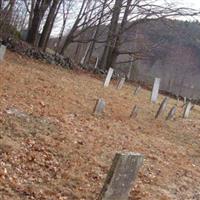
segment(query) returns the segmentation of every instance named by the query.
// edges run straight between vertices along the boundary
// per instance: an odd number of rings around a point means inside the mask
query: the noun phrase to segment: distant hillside
[[[192,22],[173,20],[159,20],[131,27],[130,29],[123,34],[122,45],[121,50],[132,51],[139,51],[143,54],[144,58],[134,62],[134,67],[130,72],[130,64],[131,56],[126,54],[120,55],[117,61],[116,68],[126,74],[130,73],[130,79],[142,81],[145,83],[152,84],[155,76],[159,76],[162,80],[161,88],[174,94],[194,98],[199,98],[200,94],[200,22]],[[87,44],[79,44],[79,48],[77,48],[78,43],[72,43],[66,52],[66,55],[73,57],[79,62],[84,54]],[[95,51],[93,54],[94,58],[101,56],[105,43],[101,43],[95,45]],[[105,40],[108,27],[102,25],[99,37],[100,40]],[[93,32],[90,29],[86,34],[82,35],[85,39],[90,38]],[[49,42],[51,48],[56,41],[56,37]]]

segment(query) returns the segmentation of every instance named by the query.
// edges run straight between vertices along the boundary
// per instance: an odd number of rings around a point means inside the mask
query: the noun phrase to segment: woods
[[[140,59],[145,50],[140,51],[134,46],[136,38],[126,38],[126,33],[131,29],[136,29],[137,25],[141,25],[150,21],[154,21],[168,19],[181,16],[188,17],[194,17],[199,15],[199,11],[179,5],[169,1],[133,0],[50,0],[0,0],[0,26],[1,30],[9,25],[18,32],[26,30],[26,41],[35,47],[37,47],[45,51],[51,37],[56,37],[53,50],[63,55],[68,51],[70,45],[76,43],[76,49],[74,57],[76,57],[81,48],[85,48],[85,54],[79,62],[81,65],[86,67],[93,60],[99,58],[98,67],[104,69],[111,67],[115,68],[118,57],[122,55],[128,55],[130,58],[129,62]],[[133,48],[125,50],[121,48],[126,40],[129,40],[133,44]],[[99,45],[103,46],[102,51],[99,55],[93,56],[94,52],[94,48]],[[146,50],[149,48],[155,48],[155,43],[153,47],[147,47]]]

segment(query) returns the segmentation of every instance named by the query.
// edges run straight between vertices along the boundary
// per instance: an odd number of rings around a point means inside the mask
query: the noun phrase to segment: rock
[[[28,56],[28,57],[36,59],[41,60],[47,63],[52,64],[60,65],[62,67],[66,69],[73,69],[74,65],[71,60],[70,58],[62,56],[63,55],[57,54],[51,54],[47,52],[44,52],[39,49],[35,48],[24,42],[23,41],[15,40],[12,38],[7,38],[3,40],[2,41],[1,43],[6,46],[10,50],[18,53],[22,55]]]

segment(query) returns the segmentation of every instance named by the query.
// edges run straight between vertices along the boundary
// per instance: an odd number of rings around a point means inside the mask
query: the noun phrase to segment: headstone
[[[114,69],[113,68],[109,68],[109,71],[108,72],[104,83],[104,87],[108,87],[112,76],[114,71]]]
[[[122,79],[118,82],[117,89],[119,89],[120,90],[123,86],[125,81],[125,77],[121,78]]]
[[[192,107],[192,103],[190,102],[188,102],[184,110],[183,117],[184,118],[188,118]]]
[[[98,99],[94,109],[94,114],[98,114],[97,115],[101,114],[104,110],[106,104],[105,103],[104,99],[100,98],[99,101]]]
[[[178,105],[180,100],[178,95],[177,97],[176,95],[176,105]]]
[[[172,108],[168,114],[168,117],[167,115],[166,120],[169,120],[173,118],[176,112],[177,107],[176,106],[172,107]]]
[[[165,111],[167,104],[169,98],[167,97],[165,97],[160,106],[156,114],[155,118],[158,118],[159,116],[160,115]]]
[[[153,87],[152,92],[151,98],[151,102],[156,103],[158,96],[160,84],[160,78],[155,78]]]
[[[94,69],[97,69],[99,60],[97,56],[95,65]]]
[[[6,50],[6,46],[2,45],[0,45],[0,61],[3,61]]]
[[[131,113],[130,118],[136,118],[138,114],[139,108],[135,105],[133,108],[132,112]]]
[[[98,200],[128,200],[129,193],[131,189],[132,185],[136,178],[140,167],[142,166],[143,162],[143,155],[135,153],[118,153],[116,154],[109,172],[108,173],[105,183],[101,192],[98,198]]]
[[[141,86],[137,86],[134,92],[135,97],[141,89]]]
[[[184,96],[183,104],[185,105],[187,102],[187,98],[185,97]]]

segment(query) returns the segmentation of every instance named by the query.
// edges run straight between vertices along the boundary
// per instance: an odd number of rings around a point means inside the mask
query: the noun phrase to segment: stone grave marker
[[[106,77],[104,84],[104,87],[108,87],[113,74],[114,70],[113,68],[109,68],[109,70]]]
[[[139,109],[137,105],[136,104],[133,108],[133,109],[130,115],[130,118],[136,118],[138,114]]]
[[[99,58],[97,56],[95,65],[94,69],[97,69],[99,61]]]
[[[6,46],[2,45],[0,45],[0,61],[3,61],[6,50]]]
[[[160,78],[155,78],[153,87],[151,97],[151,101],[152,103],[156,103],[157,101],[158,96],[159,92],[160,82]]]
[[[120,79],[117,86],[117,89],[120,90],[123,86],[125,82],[125,77],[124,77]]]
[[[167,115],[166,120],[169,120],[173,118],[176,112],[177,107],[175,106],[173,107],[172,107],[168,114],[168,117]]]
[[[160,115],[165,111],[167,104],[169,98],[167,97],[165,97],[160,106],[156,114],[155,118],[158,118],[159,116]]]
[[[193,106],[191,102],[188,102],[184,110],[183,117],[184,118],[188,118],[190,113],[191,109]]]
[[[176,100],[176,105],[178,105],[180,100],[180,99],[177,95]]]
[[[141,86],[137,86],[134,92],[135,97],[139,92],[141,90]]]
[[[142,166],[143,162],[143,155],[135,153],[117,153],[112,163],[112,165],[108,174],[102,190],[98,198],[98,200],[128,200],[129,193],[134,182],[136,178],[140,167]]]
[[[185,97],[184,97],[183,102],[184,106],[187,102],[187,98]]]
[[[99,115],[103,112],[106,104],[104,100],[105,99],[100,98],[99,101],[98,99],[94,109],[94,114]]]

